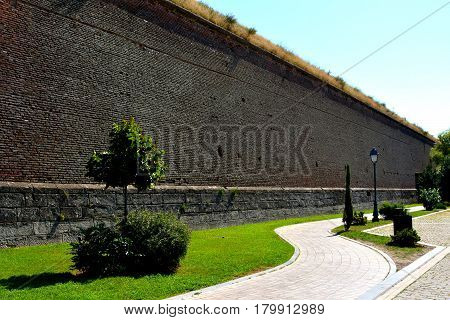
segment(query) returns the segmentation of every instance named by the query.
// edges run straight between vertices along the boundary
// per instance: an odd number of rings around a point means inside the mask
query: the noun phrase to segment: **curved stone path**
[[[271,272],[236,283],[216,286],[172,298],[174,299],[206,299],[210,300],[231,299],[354,299],[386,278],[390,273],[395,272],[395,267],[380,253],[368,247],[332,234],[328,231],[341,224],[341,219],[335,219],[322,221],[292,225],[276,229],[280,235],[299,248],[300,252],[299,258],[289,265],[279,270]]]

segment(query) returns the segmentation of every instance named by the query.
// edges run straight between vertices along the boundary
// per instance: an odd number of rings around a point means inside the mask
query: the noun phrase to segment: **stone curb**
[[[444,247],[444,250],[442,250],[418,268],[410,273],[407,277],[381,295],[376,298],[378,300],[391,300],[401,293],[404,290],[421,277],[425,273],[447,256],[450,252],[450,247]]]
[[[171,297],[165,300],[185,300],[191,298],[196,295],[213,291],[223,287],[229,286],[261,276],[284,268],[294,263],[298,259],[300,255],[300,251],[297,245],[292,242],[288,239],[283,236],[279,231],[281,229],[290,227],[291,225],[280,227],[274,230],[278,235],[281,238],[288,243],[293,246],[295,251],[289,260],[282,264],[267,270],[256,273],[246,276],[235,279],[222,283],[194,291],[179,295]]]
[[[434,249],[426,254],[422,256],[409,265],[392,275],[388,277],[382,282],[360,296],[357,300],[374,300],[384,294],[393,287],[400,282],[409,276],[418,269],[423,266],[441,252],[447,248],[445,247],[439,246]]]

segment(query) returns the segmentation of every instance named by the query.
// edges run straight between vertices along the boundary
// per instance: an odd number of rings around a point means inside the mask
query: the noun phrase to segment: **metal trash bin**
[[[400,214],[398,215],[394,215],[393,220],[394,231],[394,235],[398,233],[397,232],[401,231],[405,229],[412,229],[412,216],[411,216],[407,214]]]

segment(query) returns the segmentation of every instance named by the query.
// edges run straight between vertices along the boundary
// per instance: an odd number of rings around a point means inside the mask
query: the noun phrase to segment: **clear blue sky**
[[[258,0],[203,0],[219,12],[233,14],[241,24],[256,28],[259,34],[276,43],[281,44],[315,65],[338,76],[342,72],[447,2],[449,0],[376,0],[367,1],[355,0]],[[341,76],[350,84],[359,88],[365,93],[386,104],[390,109],[435,135],[450,128],[450,3],[441,10],[419,25],[353,69]]]

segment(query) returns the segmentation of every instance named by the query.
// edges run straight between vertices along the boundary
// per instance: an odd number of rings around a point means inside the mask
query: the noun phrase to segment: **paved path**
[[[295,262],[280,270],[272,272],[237,283],[223,286],[192,296],[188,295],[174,298],[199,299],[354,299],[383,280],[391,272],[392,267],[383,255],[372,249],[349,240],[330,234],[329,230],[341,224],[341,219],[328,220],[287,226],[278,229],[278,233],[295,245],[300,249],[300,256]]]
[[[411,300],[415,299],[426,300],[434,299],[445,300],[450,300],[450,254],[448,254],[440,261],[394,298],[394,300]]]
[[[408,299],[450,299],[450,255],[446,255],[445,257],[432,267],[394,298],[399,300]],[[447,247],[450,246],[450,211],[447,211],[420,217],[413,219],[413,227],[417,230],[422,242],[430,244],[443,246]],[[388,225],[371,231],[371,233],[382,235],[389,235],[393,233],[392,225]]]
[[[413,207],[407,208],[408,212],[414,212],[426,210],[425,209],[423,206],[415,206]]]

